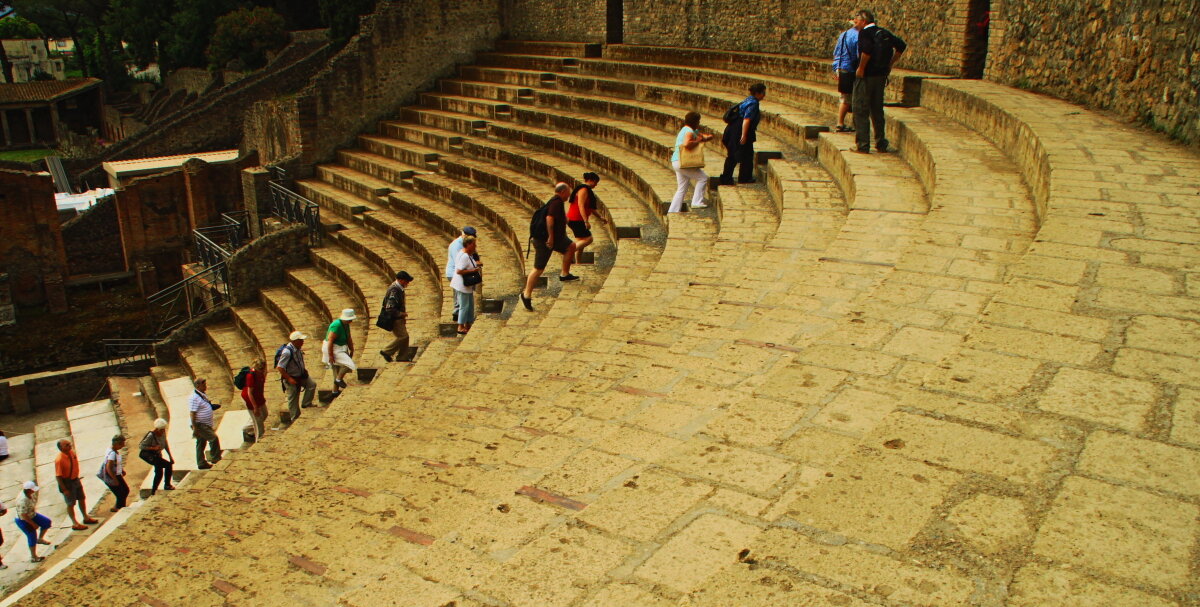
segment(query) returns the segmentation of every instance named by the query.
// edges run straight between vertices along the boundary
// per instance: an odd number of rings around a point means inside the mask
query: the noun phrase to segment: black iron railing
[[[245,210],[240,210],[226,213],[222,213],[221,217],[224,225],[230,226],[236,230],[239,244],[237,248],[246,243],[251,239],[249,227],[249,212]]]
[[[106,363],[106,374],[110,376],[121,376],[134,377],[146,374],[146,362],[154,359],[154,344],[159,340],[153,339],[104,339],[102,342],[104,359]]]
[[[147,302],[157,311],[159,322],[155,335],[161,338],[193,318],[212,310],[228,301],[229,292],[227,266],[223,260],[206,267],[199,272],[162,290],[147,298]]]
[[[279,219],[292,223],[300,223],[307,226],[311,246],[317,246],[321,245],[322,231],[320,216],[320,208],[317,204],[303,196],[287,188],[280,181],[271,181],[269,185],[271,196],[271,214]]]

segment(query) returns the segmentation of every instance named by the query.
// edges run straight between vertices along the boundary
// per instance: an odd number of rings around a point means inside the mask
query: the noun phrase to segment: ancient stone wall
[[[993,0],[986,79],[1040,92],[1099,109],[1108,110],[1194,144],[1200,143],[1200,12],[1200,0],[1146,0],[1124,3],[1094,0],[1065,3],[1043,0]]]
[[[227,263],[229,279],[229,296],[231,305],[239,305],[256,301],[261,288],[282,283],[285,279],[284,269],[308,262],[308,226],[296,224],[258,238],[232,255]]]
[[[606,26],[607,6],[604,0],[564,0],[552,3],[536,0],[502,0],[501,7],[502,23],[506,38],[521,40],[538,40],[584,42],[604,42],[606,38]]]
[[[124,188],[116,192],[116,206],[121,235],[121,242],[126,269],[132,271],[148,263],[152,266],[155,277],[154,282],[159,289],[182,279],[181,265],[186,258],[186,249],[189,245],[192,227],[189,220],[188,199],[184,171],[181,169],[133,179]]]
[[[61,230],[61,224],[54,198],[54,188],[49,174],[0,169],[0,267],[8,273],[13,302],[18,307],[48,303],[52,309],[65,309],[65,289],[63,284],[66,274],[67,263]]]
[[[257,104],[246,117],[242,150],[258,150],[264,165],[285,158],[299,158],[302,166],[330,158],[337,147],[348,142],[380,119],[392,115],[401,106],[414,100],[417,92],[432,87],[437,79],[450,75],[455,65],[469,61],[475,52],[489,48],[500,32],[499,0],[460,2],[453,0],[430,0],[422,2],[386,2],[364,19],[357,35],[293,98]]]
[[[100,201],[89,209],[62,225],[62,232],[67,258],[67,266],[70,275],[97,274],[123,271],[125,266],[120,240],[120,227],[118,222],[115,198],[110,197]]]

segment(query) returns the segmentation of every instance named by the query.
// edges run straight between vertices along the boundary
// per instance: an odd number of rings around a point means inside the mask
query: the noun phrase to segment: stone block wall
[[[501,0],[501,16],[505,36],[510,39],[582,42],[604,42],[606,38],[607,3],[602,0],[564,0],[557,2],[547,2],[535,0]]]
[[[34,305],[49,304],[53,310],[66,309],[64,281],[67,271],[67,263],[60,221],[54,198],[54,188],[49,174],[0,169],[0,267],[8,274],[13,303],[18,307]]]
[[[100,201],[89,209],[63,224],[62,233],[66,252],[69,275],[98,274],[124,271],[125,265],[120,240],[120,228],[118,220],[115,198],[109,197]]]
[[[307,262],[309,243],[307,225],[291,225],[283,229],[258,238],[232,255],[227,263],[229,278],[229,297],[231,305],[239,305],[256,301],[260,288],[283,283],[285,279],[284,270]]]
[[[125,188],[116,192],[116,204],[125,269],[131,271],[152,268],[153,280],[148,281],[148,294],[182,279],[180,267],[185,261],[192,228],[189,219],[189,205],[184,171],[180,169],[132,179]]]
[[[257,150],[264,165],[284,159],[296,159],[301,167],[331,158],[335,150],[381,119],[394,114],[399,107],[414,100],[417,92],[431,88],[438,78],[449,76],[456,65],[470,60],[476,52],[489,48],[500,33],[499,0],[461,2],[454,0],[427,0],[420,2],[380,2],[376,12],[364,18],[358,34],[295,96],[256,104],[246,117],[242,150]]]
[[[993,0],[986,79],[1043,93],[1099,109],[1108,110],[1195,145],[1200,144],[1200,8],[1200,0],[1146,0],[1116,3],[1105,0],[1083,0],[1067,3],[1044,0]]]

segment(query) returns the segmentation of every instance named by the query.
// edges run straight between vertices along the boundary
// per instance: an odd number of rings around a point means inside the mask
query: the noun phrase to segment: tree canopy
[[[283,17],[273,10],[265,7],[257,7],[252,9],[241,8],[219,18],[216,23],[214,32],[207,53],[211,68],[225,67],[233,61],[242,69],[259,69],[267,63],[266,52],[282,47],[288,40]]]
[[[36,24],[20,16],[15,16],[0,20],[0,39],[37,39],[44,38],[42,31]]]

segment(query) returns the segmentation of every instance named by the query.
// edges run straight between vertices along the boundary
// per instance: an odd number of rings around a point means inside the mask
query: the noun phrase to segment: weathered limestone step
[[[501,67],[508,67],[532,70],[541,70],[551,72],[568,70],[579,63],[579,59],[562,57],[523,55],[499,53],[477,53],[474,61],[481,65]]]
[[[374,171],[357,167],[395,185],[402,185],[404,180],[409,178],[417,171],[436,171],[438,159],[445,153],[438,149],[427,147],[418,143],[400,141],[389,136],[371,135],[360,135],[358,140],[360,151],[343,153],[343,158],[358,159],[366,165],[374,165]],[[385,162],[386,160],[397,161],[394,163]],[[401,142],[406,145],[394,145]]]
[[[352,324],[352,335],[357,345],[354,358],[358,362],[369,334],[371,322],[366,320],[370,304],[376,304],[383,293],[375,293],[385,281],[383,276],[350,253],[337,247],[327,246],[309,251],[317,270],[308,268],[290,269],[287,272],[290,283],[305,292],[311,303],[327,310],[328,318],[318,335],[311,335],[318,358],[306,360],[310,366],[320,366],[319,344],[324,340],[329,324],[341,315],[343,309],[354,309],[361,320]],[[364,291],[364,281],[366,290],[371,290],[370,295]]]
[[[250,365],[253,360],[261,355],[256,342],[246,336],[232,320],[218,323],[209,324],[204,327],[205,337],[216,353],[224,363],[226,379],[232,384],[232,379],[242,367]]]
[[[486,119],[501,119],[510,116],[514,109],[511,104],[472,97],[465,97],[436,93],[422,93],[419,98],[421,105],[448,112],[461,113],[480,117]]]
[[[897,153],[878,153],[862,154],[855,152],[856,146],[853,134],[841,134],[821,133],[817,147],[819,159],[841,185],[850,209],[924,214],[928,212],[929,206],[922,184],[910,166]]]
[[[439,320],[452,304],[446,298],[447,293],[442,284],[431,272],[428,263],[398,249],[388,240],[367,230],[354,229],[340,231],[334,234],[346,247],[356,251],[365,258],[375,258],[381,277],[374,282],[381,286],[376,288],[377,292],[367,295],[369,306],[373,298],[376,306],[382,306],[382,298],[396,273],[402,270],[408,271],[415,279],[406,292],[408,319],[407,327],[414,344],[424,342],[437,336],[437,325]],[[381,366],[386,361],[376,360],[377,352],[393,340],[390,333],[379,330],[368,332],[368,339],[362,357],[373,362],[370,366]],[[359,315],[362,322],[373,322],[379,311],[379,307],[366,310]]]
[[[287,339],[291,332],[299,330],[310,336],[319,335],[329,325],[325,320],[325,311],[318,313],[317,308],[296,291],[285,285],[260,289],[260,302],[277,320],[286,331],[277,343],[271,343],[269,349],[265,351],[269,371],[274,373],[273,365],[275,352]],[[308,370],[316,381],[325,373],[323,367],[317,366]]]
[[[276,348],[286,340],[291,331],[290,327],[281,323],[268,309],[259,304],[231,306],[232,321],[249,339],[254,347],[255,354],[270,365]]]
[[[361,220],[361,214],[368,210],[377,210],[378,206],[373,202],[365,199],[325,182],[312,180],[301,180],[296,182],[297,187],[300,193],[322,207],[337,216],[352,222]],[[330,219],[323,215],[323,219]]]
[[[211,401],[222,405],[223,409],[216,411],[217,421],[227,408],[231,408],[242,402],[239,390],[234,389],[230,370],[224,359],[216,352],[213,345],[205,341],[180,346],[180,358],[189,373],[188,381],[203,377],[208,381],[207,394]],[[184,419],[191,419],[185,415]]]
[[[101,500],[108,491],[107,487],[95,474],[103,464],[104,459],[111,446],[111,437],[122,433],[116,411],[111,400],[103,400],[69,407],[65,411],[70,428],[72,444],[80,463],[81,481],[90,511],[95,512]],[[140,437],[126,436],[128,448],[126,456],[136,450]],[[49,478],[50,486],[56,486],[56,478]],[[69,523],[69,517],[64,516],[64,526]]]
[[[455,131],[442,129],[428,125],[419,125],[415,123],[395,120],[380,121],[379,128],[380,134],[387,137],[421,145],[443,152],[449,152],[460,149],[464,138],[462,134]]]
[[[488,83],[475,82],[464,80],[442,79],[438,83],[439,92],[446,95],[461,97],[479,97],[510,104],[523,103],[533,103],[534,99],[532,87],[509,86],[497,87]]]
[[[325,182],[365,200],[372,201],[378,196],[384,195],[397,187],[393,183],[347,166],[331,164],[322,164],[317,167],[318,177]]]
[[[486,127],[488,121],[477,118],[465,117],[463,115],[422,106],[410,106],[401,109],[401,119],[408,122],[472,136],[480,134]]]
[[[516,40],[501,40],[496,42],[497,50],[504,53],[559,56],[570,57],[598,57],[602,51],[602,45],[598,43],[588,43]]]

